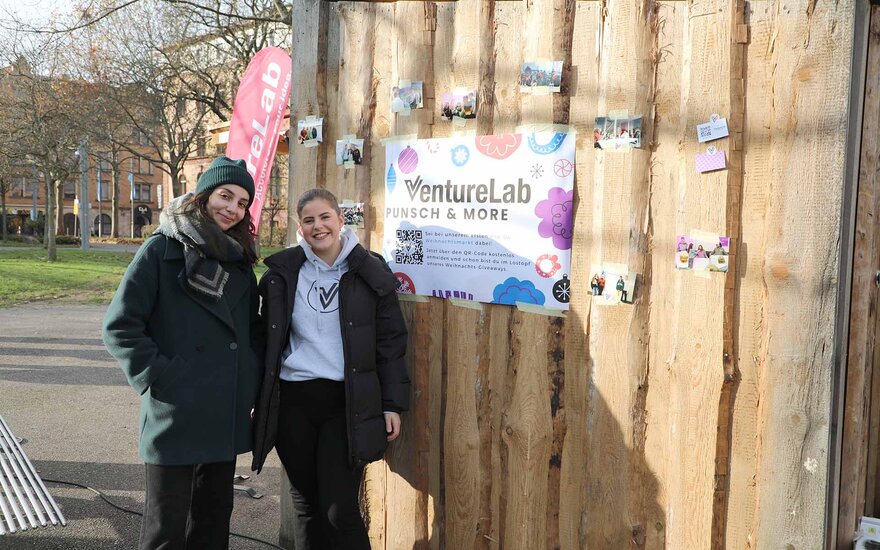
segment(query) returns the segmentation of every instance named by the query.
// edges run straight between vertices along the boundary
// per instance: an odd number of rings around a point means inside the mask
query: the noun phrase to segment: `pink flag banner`
[[[243,76],[235,98],[226,153],[227,157],[235,160],[244,159],[255,184],[255,195],[249,212],[257,234],[258,233],[262,209],[281,130],[281,126],[288,105],[291,81],[291,57],[286,51],[275,47],[268,47],[259,51],[250,62]]]

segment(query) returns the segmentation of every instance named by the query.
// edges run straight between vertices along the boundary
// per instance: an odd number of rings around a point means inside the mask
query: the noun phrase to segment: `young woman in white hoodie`
[[[264,260],[269,269],[261,281],[262,315],[268,333],[264,376],[254,418],[254,470],[260,470],[269,451],[275,446],[290,481],[294,505],[294,533],[296,550],[370,549],[367,533],[359,511],[358,498],[365,464],[382,458],[388,444],[400,435],[401,413],[408,408],[410,383],[404,362],[407,334],[395,291],[399,283],[381,256],[364,249],[353,232],[346,228],[336,197],[324,189],[311,189],[298,198],[297,210],[301,238],[298,246],[284,250]]]

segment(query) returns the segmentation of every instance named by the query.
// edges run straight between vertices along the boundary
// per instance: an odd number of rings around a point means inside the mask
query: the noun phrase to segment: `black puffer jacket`
[[[407,338],[407,332],[396,294],[398,281],[380,256],[356,245],[347,258],[349,269],[340,279],[339,311],[345,360],[344,373],[350,465],[359,466],[383,457],[387,444],[383,411],[403,412],[409,408],[410,383],[404,360]],[[254,456],[252,469],[259,471],[276,440],[280,399],[279,376],[283,352],[288,343],[299,272],[306,259],[305,252],[298,246],[270,256],[264,260],[269,269],[260,281],[259,292],[262,299],[261,316],[265,324],[267,336],[264,374],[254,418]]]

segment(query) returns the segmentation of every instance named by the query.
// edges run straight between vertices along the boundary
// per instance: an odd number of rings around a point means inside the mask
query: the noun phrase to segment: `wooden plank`
[[[732,137],[729,141],[726,210],[726,235],[731,238],[728,262],[728,272],[725,278],[722,329],[722,360],[724,367],[724,377],[719,400],[718,411],[711,543],[713,548],[720,548],[724,546],[727,533],[730,466],[732,458],[734,406],[740,379],[737,337],[739,330],[739,270],[738,255],[742,234],[741,223],[742,219],[743,159],[741,138]],[[745,110],[745,91],[743,87],[745,66],[744,60],[748,29],[745,20],[745,0],[735,0],[731,7],[730,29],[731,39],[729,50],[730,59],[728,128],[731,136],[742,136]]]
[[[365,138],[365,157],[369,157],[370,188],[369,207],[365,212],[371,250],[382,250],[384,225],[385,163],[385,150],[380,141],[389,135],[390,97],[390,74],[392,67],[394,4],[375,5],[375,20],[374,41],[371,57],[372,61],[371,96],[376,99],[372,106],[371,126]],[[368,466],[365,476],[365,486],[375,490],[368,490],[366,495],[373,497],[366,500],[365,507],[371,518],[369,533],[372,548],[386,549],[386,524],[388,516],[386,509],[388,468],[384,460]],[[413,305],[403,305],[404,312]],[[408,420],[405,414],[404,423]],[[413,372],[410,365],[411,377]]]
[[[588,524],[588,498],[587,473],[589,466],[588,426],[589,386],[588,323],[591,302],[586,283],[574,275],[588,273],[592,240],[590,213],[592,209],[591,176],[595,159],[590,138],[597,110],[595,91],[598,85],[598,75],[595,63],[599,5],[578,3],[574,23],[569,81],[571,97],[569,123],[577,129],[579,135],[589,137],[578,140],[576,156],[575,205],[573,216],[572,265],[569,275],[574,285],[566,322],[563,390],[557,414],[565,417],[565,431],[560,457],[559,522],[559,548],[572,550],[586,547],[586,532]]]
[[[478,537],[481,474],[480,455],[480,435],[478,426],[475,384],[483,355],[479,348],[486,330],[485,312],[466,308],[449,306],[447,310],[447,319],[445,327],[448,342],[453,343],[448,349],[447,362],[446,405],[443,420],[443,469],[446,511],[445,516],[445,547],[467,549],[474,548]]]
[[[320,35],[326,34],[327,16],[326,18],[327,4],[318,0],[308,0],[295,3],[292,12],[293,19],[302,23],[293,31],[292,48],[297,54],[292,57],[292,74],[304,76],[292,79],[290,96],[291,112],[291,120],[297,120],[320,113],[319,91],[323,80],[322,52],[320,48]],[[287,239],[287,243],[295,243],[297,226],[295,201],[303,191],[314,186],[314,182],[318,181],[318,149],[293,145],[289,157],[289,169],[290,179],[288,195],[289,201]],[[312,79],[306,75],[316,75]]]
[[[876,410],[879,404],[871,401],[877,318],[877,288],[875,277],[880,260],[878,256],[878,193],[880,161],[880,86],[880,73],[877,69],[880,58],[880,18],[872,17],[869,38],[862,135],[854,238],[852,291],[844,407],[840,481],[841,488],[838,513],[837,548],[844,548],[851,542],[860,516],[873,507],[874,487],[869,478],[873,479],[876,471],[876,450],[872,454],[870,441],[877,442],[877,435],[870,432],[872,409]],[[866,506],[866,496],[871,493],[871,507]]]
[[[373,76],[373,57],[376,21],[376,7],[369,3],[338,3],[340,31],[340,52],[348,62],[342,63],[339,70],[338,106],[329,125],[336,128],[335,135],[340,139],[346,135],[355,135],[363,140],[371,130],[375,113],[372,107],[374,99]],[[339,199],[369,204],[371,182],[370,173],[372,157],[366,154],[362,155],[362,164],[349,169],[335,165],[335,141],[325,141],[325,145],[335,167],[336,179],[335,191]],[[362,243],[368,243],[367,227],[355,231]],[[353,63],[349,60],[363,60]]]
[[[765,184],[769,186],[769,200],[765,224],[767,237],[762,268],[766,289],[766,331],[760,389],[756,546],[787,545],[806,548],[821,547],[824,542],[825,492],[827,484],[830,390],[834,360],[832,354],[839,254],[838,239],[828,237],[839,233],[842,186],[828,182],[840,182],[844,164],[849,78],[849,63],[839,63],[838,58],[849,59],[852,46],[854,3],[828,4],[800,1],[789,5],[790,11],[774,9],[772,39],[769,51],[749,53],[749,62],[771,64],[772,109],[765,111],[750,110],[749,116],[763,120],[772,132]]]
[[[676,514],[683,513],[670,507],[670,499],[681,480],[675,478],[673,454],[676,450],[675,439],[677,427],[673,424],[674,404],[670,401],[675,378],[672,366],[678,353],[678,321],[671,314],[680,299],[681,277],[674,267],[669,251],[679,223],[678,216],[680,187],[678,163],[682,109],[684,51],[688,11],[686,5],[672,2],[658,4],[656,50],[655,57],[657,64],[653,135],[648,136],[654,151],[651,170],[651,184],[656,191],[651,194],[651,209],[650,228],[652,236],[651,271],[651,285],[640,290],[648,294],[652,304],[650,322],[648,389],[646,404],[649,416],[646,428],[646,467],[655,475],[646,479],[646,494],[653,495],[653,502],[662,512],[647,525],[645,548],[667,548],[668,520],[663,510]],[[669,548],[682,548],[681,542],[677,546],[670,542]]]
[[[756,516],[756,477],[758,473],[758,459],[756,447],[759,437],[758,429],[759,385],[763,362],[763,347],[766,324],[765,297],[762,269],[764,258],[762,246],[767,237],[765,220],[769,201],[767,182],[770,176],[767,171],[771,146],[771,132],[762,116],[749,116],[744,127],[744,172],[741,208],[741,238],[738,244],[737,267],[739,278],[736,342],[739,379],[733,406],[725,539],[729,548],[741,548],[754,543]],[[751,41],[749,45],[745,91],[749,109],[761,113],[771,111],[774,100],[771,82],[773,65],[762,61],[773,39],[773,4],[769,2],[752,4],[749,19]]]
[[[587,422],[590,427],[587,483],[591,493],[587,512],[597,520],[588,523],[587,547],[624,547],[635,541],[639,547],[645,543],[648,502],[654,497],[644,493],[645,410],[649,301],[644,297],[631,306],[593,307],[589,310],[589,342],[591,395]],[[592,210],[588,214],[592,220],[590,264],[612,263],[627,264],[631,271],[638,273],[639,283],[645,290],[651,286],[650,266],[647,262],[650,149],[646,148],[620,153],[589,149],[595,159],[592,177]],[[598,46],[597,116],[617,111],[643,117],[645,137],[650,135],[650,115],[654,84],[654,71],[650,60],[654,41],[652,29],[653,12],[646,3],[621,2],[608,5],[599,18],[601,41]],[[585,264],[581,287],[586,291],[592,273],[590,265]],[[591,126],[587,139],[593,138]]]
[[[430,83],[432,79],[432,45],[425,40],[425,28],[434,17],[433,4],[399,3],[394,6],[391,34],[391,51],[390,80],[386,82],[387,89],[378,93],[386,93],[390,102],[390,90],[401,79]],[[413,473],[412,455],[408,455],[406,465],[389,463],[389,469],[386,473],[387,489],[385,505],[386,517],[386,549],[410,547],[427,531],[427,513],[424,492],[410,483]],[[414,109],[409,117],[387,112],[392,118],[392,132],[398,135],[416,134],[420,137],[429,137],[430,127],[424,122],[430,118],[426,91],[424,109]],[[421,317],[416,324],[429,323],[428,327],[421,327],[417,330],[443,330],[439,324],[434,324],[430,318]],[[384,182],[384,174],[380,181]]]
[[[319,83],[321,94],[321,110],[318,115],[324,117],[323,134],[323,142],[317,147],[319,154],[317,179],[313,187],[329,187],[340,199],[345,198],[338,195],[337,173],[343,169],[335,165],[335,142],[342,137],[343,128],[348,126],[352,106],[348,103],[344,88],[340,88],[342,78],[348,86],[348,78],[341,58],[352,45],[347,42],[344,29],[344,24],[340,16],[340,8],[348,7],[346,3],[330,3],[327,12],[327,30],[322,37],[322,43],[326,45],[322,50],[323,82]]]

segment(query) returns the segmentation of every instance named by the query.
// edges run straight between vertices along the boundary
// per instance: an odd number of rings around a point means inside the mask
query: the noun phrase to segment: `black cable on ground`
[[[73,482],[41,478],[45,482],[73,486],[79,488],[88,490],[94,493],[106,503],[112,507],[123,512],[143,517],[142,512],[126,508],[111,501],[105,494],[98,490],[88,486]],[[241,534],[235,533],[230,531],[230,536],[237,537],[259,543],[281,550],[285,550],[284,548],[265,540]]]

